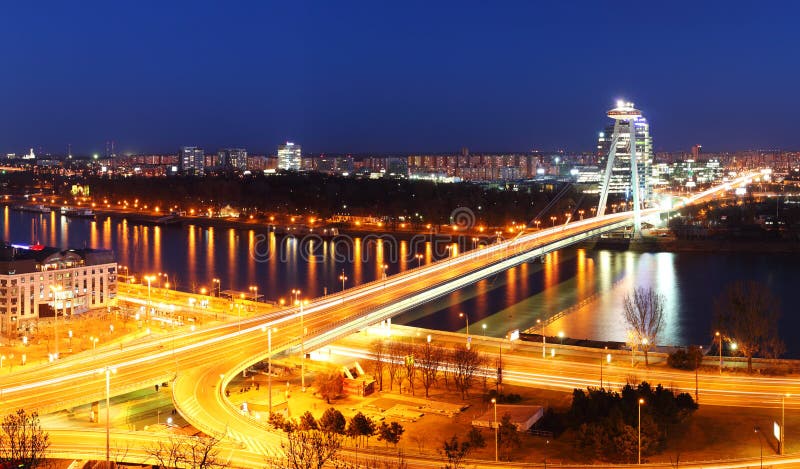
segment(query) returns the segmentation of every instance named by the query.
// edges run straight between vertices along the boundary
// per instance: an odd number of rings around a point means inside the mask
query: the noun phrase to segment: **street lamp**
[[[563,345],[563,338],[565,337],[565,333],[563,331],[559,331],[558,334],[558,336],[560,340],[560,344]]]
[[[90,342],[92,343],[93,347],[93,353],[95,353],[96,345],[96,344],[99,340],[99,338],[98,337],[90,336]]]
[[[422,260],[424,256],[420,254],[416,254],[415,257],[417,259],[418,263],[418,268],[421,267],[421,260]]]
[[[217,278],[212,278],[211,280],[211,284],[216,285],[217,295],[218,298],[221,294],[222,296],[222,284],[221,284],[219,279]]]
[[[294,300],[293,304],[297,304],[299,296],[300,293],[301,295],[301,290],[297,289],[292,289],[290,294],[294,296]]]
[[[645,401],[642,397],[638,401],[638,464],[641,465],[641,408]]]
[[[258,286],[252,285],[254,286],[250,286],[249,289],[252,293],[253,291],[253,301],[258,301],[258,293],[257,295],[258,290]]]
[[[106,385],[105,389],[106,393],[106,468],[110,468],[110,397],[110,376],[112,373],[116,373],[116,368],[108,366],[98,370],[98,374],[103,373],[105,374]]]
[[[600,389],[603,389],[603,358],[601,355],[600,364]],[[607,365],[610,365],[612,358],[611,354],[607,352],[605,359]],[[605,350],[607,351],[608,347],[606,345]]]
[[[782,396],[782,402],[781,411],[782,409],[781,418],[780,441],[780,456],[785,454],[784,448],[785,450],[785,400],[787,397],[791,397],[791,394],[787,393]]]
[[[716,331],[715,334],[716,337],[718,342],[719,352],[719,373],[722,374],[722,337],[719,331]]]
[[[552,223],[553,228],[555,226],[555,222],[557,218],[556,216],[551,216],[550,219]]]
[[[154,279],[155,281],[155,276],[151,275],[148,275],[143,278],[147,281],[148,290],[147,288],[148,296],[148,314],[150,314],[151,304],[151,283]]]
[[[542,319],[537,319],[536,322],[541,325],[542,347],[542,358],[546,358],[546,340],[544,332],[545,328],[544,322],[540,320]]]
[[[492,398],[491,402],[494,406],[494,417],[495,439],[495,462],[499,461],[498,460],[498,442],[499,440],[497,418],[497,402],[496,398]]]
[[[385,280],[387,277],[387,270],[389,266],[387,264],[383,264],[382,267],[382,278]]]
[[[470,343],[469,326],[469,320],[468,315],[462,312],[458,314],[460,318],[464,318],[466,322],[466,332],[467,340],[466,347],[469,351],[470,347]]]
[[[272,379],[271,357],[272,359],[271,342],[272,342],[271,337],[273,331],[277,332],[277,328],[267,328],[267,326],[262,326],[262,330],[267,332],[268,358],[268,390],[269,394],[268,403],[269,414],[271,417],[272,409]]]
[[[487,324],[485,322],[483,325],[482,323],[483,337],[485,341],[486,335]]]
[[[754,432],[756,433],[759,440],[760,450],[760,468],[763,468],[763,444],[760,433],[760,427],[758,426],[754,426]],[[782,445],[781,448],[781,455],[783,454],[782,449]]]
[[[578,212],[580,216],[580,220],[583,220],[583,216],[585,211],[582,209],[580,210],[578,210]]]
[[[339,280],[341,280],[342,284],[342,291],[346,290],[345,289],[345,283],[348,279],[348,278],[345,274],[344,270],[343,268],[341,275],[339,276]]]
[[[303,323],[304,318],[303,309],[304,303],[308,304],[308,300],[301,300],[303,301],[298,301],[299,305],[300,318],[301,322],[301,363],[301,386],[302,392],[306,392],[305,381],[305,362],[304,339],[305,334],[304,321]]]
[[[55,357],[58,358],[59,354],[59,338],[57,326],[58,324],[58,294],[63,291],[63,285],[52,286],[51,284],[50,288],[53,293],[54,317],[54,327],[55,349]],[[63,295],[62,298],[62,312],[64,308],[63,301]]]

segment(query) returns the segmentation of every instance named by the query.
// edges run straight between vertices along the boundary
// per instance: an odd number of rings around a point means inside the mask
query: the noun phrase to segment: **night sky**
[[[31,146],[62,155],[70,142],[76,155],[103,151],[106,140],[116,140],[120,152],[173,152],[181,145],[199,145],[211,151],[224,146],[245,146],[253,153],[268,153],[287,138],[302,143],[305,152],[456,152],[464,145],[474,151],[592,150],[597,132],[608,122],[604,114],[620,96],[634,101],[650,120],[656,150],[686,150],[696,142],[710,151],[764,148],[800,149],[800,35],[798,2],[593,2],[343,1],[296,2],[284,1],[171,2],[4,2],[0,14],[0,152],[24,152]]]

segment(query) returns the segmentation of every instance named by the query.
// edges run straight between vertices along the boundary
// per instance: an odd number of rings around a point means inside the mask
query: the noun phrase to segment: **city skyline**
[[[798,66],[785,58],[797,36],[788,22],[796,5],[775,3],[767,5],[727,4],[724,10],[707,5],[644,6],[634,13],[620,7],[582,3],[566,5],[511,4],[499,9],[477,4],[406,4],[401,7],[352,3],[334,6],[311,3],[292,5],[250,3],[224,7],[204,4],[134,7],[103,5],[97,8],[77,8],[55,4],[41,6],[11,5],[2,34],[10,49],[0,83],[3,112],[0,118],[0,145],[5,153],[33,148],[51,153],[102,154],[107,141],[116,141],[118,154],[158,152],[192,144],[210,151],[234,146],[263,151],[288,140],[301,142],[306,153],[400,153],[456,151],[465,146],[474,151],[589,150],[606,124],[601,114],[618,98],[632,100],[647,113],[655,127],[655,151],[685,150],[698,143],[712,151],[800,147],[790,125],[798,102],[791,85]],[[619,42],[614,31],[626,26],[632,39]],[[215,34],[215,23],[231,24],[226,35]],[[619,63],[631,64],[632,74],[620,73]]]

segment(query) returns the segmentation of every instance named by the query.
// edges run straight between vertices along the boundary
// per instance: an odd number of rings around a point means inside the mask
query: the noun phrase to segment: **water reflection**
[[[534,262],[523,264],[401,315],[395,321],[433,328],[462,330],[465,324],[457,313],[466,312],[475,331],[482,331],[485,323],[487,335],[502,336],[512,329],[523,329],[586,300],[587,304],[548,326],[548,334],[562,330],[570,337],[624,341],[626,332],[622,315],[622,299],[636,286],[653,287],[666,297],[666,324],[660,343],[710,343],[711,315],[714,297],[731,281],[752,279],[763,281],[783,300],[785,314],[781,324],[781,331],[797,330],[800,318],[788,313],[799,255],[639,253],[572,249],[550,254]],[[11,242],[28,243],[36,240],[61,247],[101,247],[114,250],[119,262],[137,276],[165,271],[177,288],[189,291],[215,287],[211,279],[221,278],[221,288],[245,291],[254,284],[267,299],[287,298],[289,290],[300,287],[305,296],[314,297],[340,290],[339,276],[344,270],[348,287],[381,278],[385,263],[390,274],[424,264],[469,246],[423,240],[392,243],[380,238],[355,238],[352,243],[326,239],[293,239],[258,230],[213,229],[194,226],[146,226],[105,219],[95,221],[64,217],[59,214],[31,214],[3,208],[3,237]],[[796,356],[792,343],[787,343],[790,353]]]

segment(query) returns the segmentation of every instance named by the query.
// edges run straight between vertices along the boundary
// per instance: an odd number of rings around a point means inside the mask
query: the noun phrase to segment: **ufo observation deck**
[[[617,120],[634,120],[642,115],[641,111],[633,107],[633,103],[629,102],[618,101],[616,107],[612,109],[607,112],[608,117]]]

